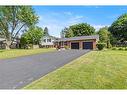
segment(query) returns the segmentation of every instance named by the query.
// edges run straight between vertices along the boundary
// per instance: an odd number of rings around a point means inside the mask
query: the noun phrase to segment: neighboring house
[[[69,49],[96,49],[96,44],[98,40],[99,42],[99,35],[94,35],[90,36],[82,36],[67,38],[60,38],[56,40],[55,39],[55,44],[56,46],[65,47],[67,46]]]
[[[0,38],[0,49],[5,49],[6,47],[6,39],[2,38]]]
[[[41,37],[40,46],[41,47],[54,47],[54,42],[56,39],[57,38],[49,35],[45,36],[44,35],[42,39]]]
[[[11,46],[10,47],[10,48],[15,49],[15,48],[19,48],[20,40],[21,39],[18,38],[14,39],[14,40]],[[0,49],[6,49],[6,39],[4,38],[0,38]]]

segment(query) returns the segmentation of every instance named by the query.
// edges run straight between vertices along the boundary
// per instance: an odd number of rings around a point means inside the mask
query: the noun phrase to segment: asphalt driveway
[[[56,69],[64,65],[78,57],[90,51],[88,50],[66,50],[64,51],[58,51],[46,53],[33,55],[21,57],[8,59],[2,60],[0,60],[0,89],[17,89],[21,88],[35,80],[39,78]]]

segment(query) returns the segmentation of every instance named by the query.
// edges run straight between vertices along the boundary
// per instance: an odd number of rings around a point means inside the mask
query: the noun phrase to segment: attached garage
[[[83,49],[93,49],[93,42],[83,42]]]
[[[85,49],[83,50],[88,49],[95,50],[96,48],[96,44],[99,40],[99,35],[92,35],[90,36],[81,36],[66,38],[60,38],[55,41],[55,42],[59,44],[56,44],[61,47],[61,46],[66,48],[67,47],[70,49]],[[60,44],[63,43],[62,45]]]
[[[79,42],[73,42],[75,43],[71,43],[71,49],[79,49]]]

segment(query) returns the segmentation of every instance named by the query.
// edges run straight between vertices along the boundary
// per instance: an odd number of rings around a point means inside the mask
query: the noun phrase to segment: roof
[[[99,35],[93,35],[89,36],[81,36],[68,38],[59,38],[55,41],[67,41],[78,40],[82,40],[95,39],[98,41],[99,39]]]
[[[46,38],[48,37],[49,38],[58,39],[58,38],[53,36],[47,35],[49,36],[43,36],[43,38],[47,37]]]

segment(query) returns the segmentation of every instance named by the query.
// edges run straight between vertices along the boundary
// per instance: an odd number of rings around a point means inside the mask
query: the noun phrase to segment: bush
[[[28,47],[28,49],[33,49],[33,44],[29,44]]]
[[[113,47],[112,50],[117,50],[117,48],[115,47]]]
[[[127,51],[127,48],[124,49]]]
[[[64,48],[68,50],[69,48],[69,46],[64,46]]]
[[[105,43],[97,43],[97,46],[98,50],[103,50],[106,45]]]
[[[121,47],[119,48],[117,49],[119,50],[123,50],[125,49]]]

